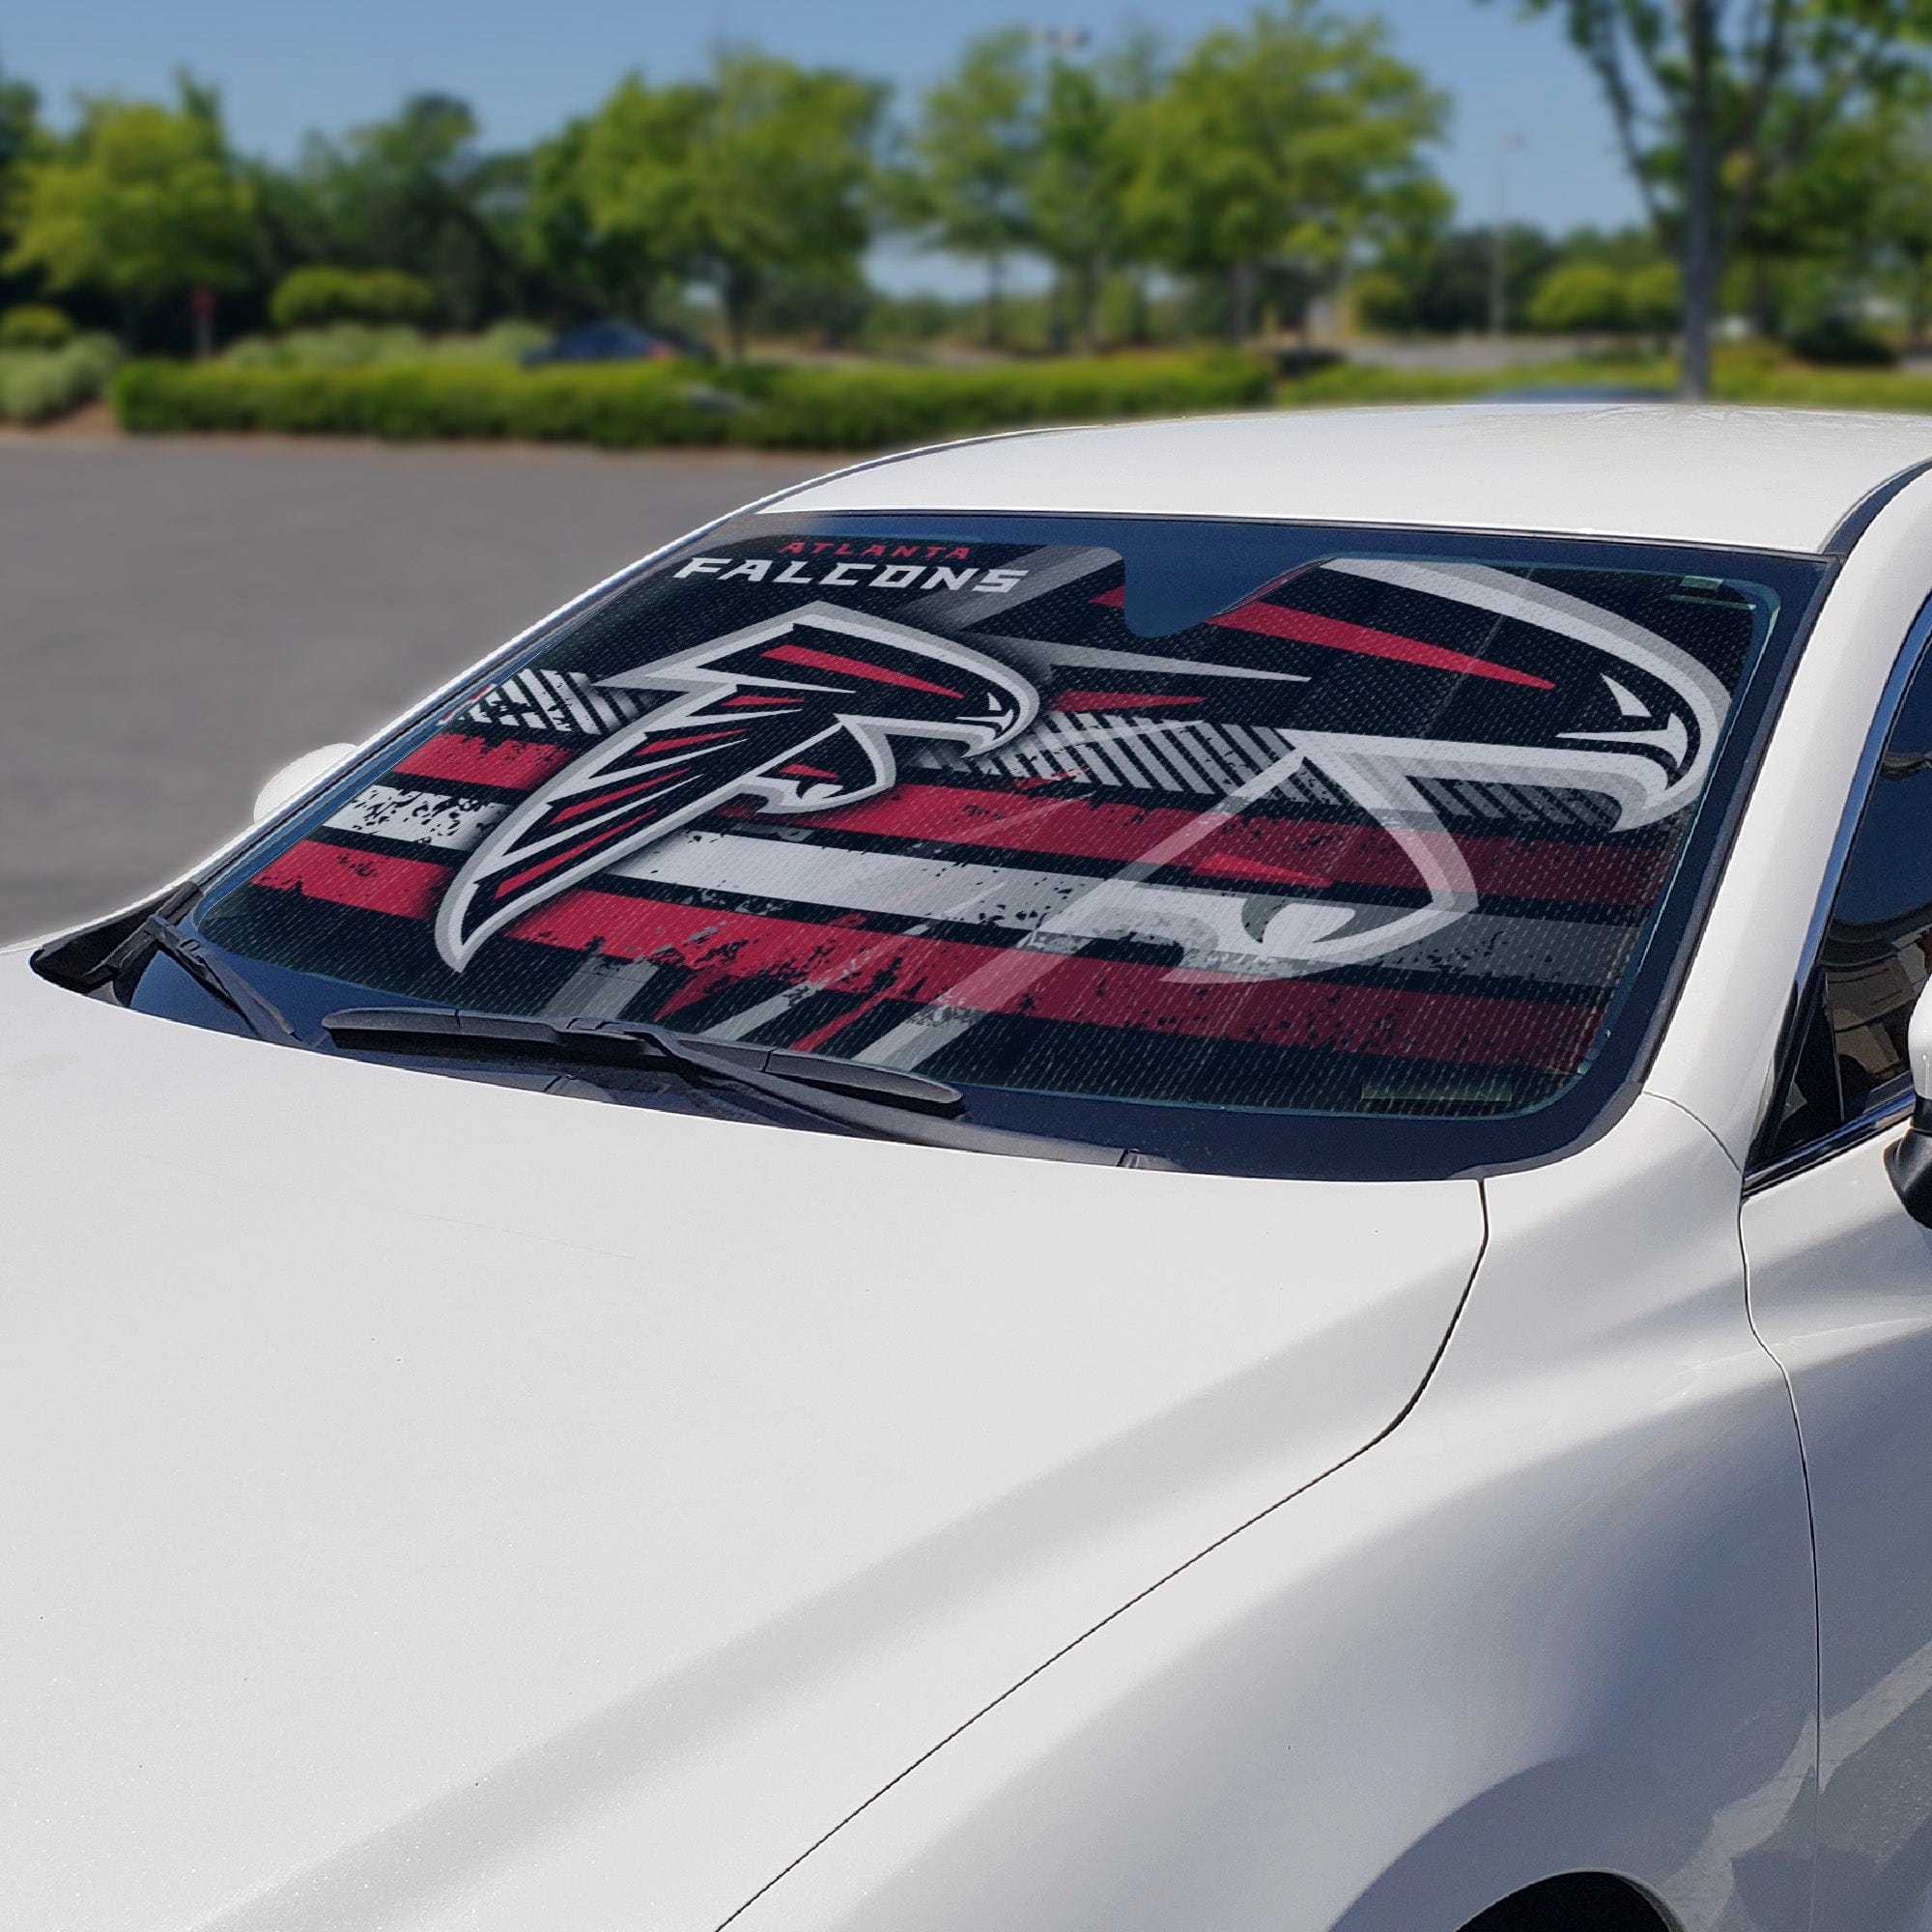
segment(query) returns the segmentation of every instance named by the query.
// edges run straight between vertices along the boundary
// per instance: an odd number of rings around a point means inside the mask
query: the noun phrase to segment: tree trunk
[[[195,359],[204,361],[213,357],[214,349],[215,296],[212,289],[198,286],[190,291],[189,303]]]
[[[725,315],[730,360],[741,363],[745,360],[750,308],[753,290],[750,276],[738,270],[729,270],[724,276],[722,292]]]
[[[984,344],[989,349],[1002,347],[1004,338],[1003,308],[1003,284],[1004,259],[1002,255],[995,254],[988,257],[988,277],[984,320]]]
[[[1096,267],[1091,264],[1083,266],[1076,283],[1077,316],[1077,338],[1082,351],[1093,355],[1098,348],[1098,313],[1101,277]]]
[[[1684,227],[1682,263],[1684,293],[1681,394],[1689,400],[1708,400],[1712,390],[1712,351],[1719,270],[1717,226],[1715,133],[1713,104],[1715,51],[1714,0],[1687,0],[1687,38],[1690,68],[1685,129]]]
[[[1252,334],[1254,307],[1258,276],[1256,264],[1252,261],[1241,261],[1231,266],[1229,281],[1229,328],[1231,340],[1237,346],[1246,342]]]

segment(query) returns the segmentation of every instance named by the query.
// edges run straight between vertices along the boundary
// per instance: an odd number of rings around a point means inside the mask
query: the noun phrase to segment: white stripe
[[[611,869],[615,876],[736,896],[1003,929],[1071,940],[1115,939],[1179,946],[1188,968],[1277,975],[1291,971],[1315,923],[1324,931],[1368,928],[1396,915],[1394,907],[1295,897],[1261,884],[1247,892],[1155,884],[1141,879],[872,852],[734,834],[688,831],[649,847]],[[1402,948],[1377,961],[1389,969],[1483,978],[1503,975],[1584,986],[1605,985],[1620,972],[1629,935],[1624,927],[1474,914],[1458,923],[1452,932]],[[327,821],[334,829],[450,853],[466,851],[506,809],[497,803],[372,785]]]
[[[625,714],[621,713],[613,699],[617,694],[604,692],[594,681],[584,678],[582,687],[582,694],[585,703],[591,707],[603,730],[608,731],[616,729],[620,724],[627,721]]]
[[[585,704],[580,691],[572,678],[556,672],[549,672],[549,678],[558,696],[582,730],[595,736],[600,730],[598,720]]]
[[[327,828],[456,853],[467,852],[510,809],[507,805],[455,794],[404,790],[377,783],[358,793],[326,821]]]

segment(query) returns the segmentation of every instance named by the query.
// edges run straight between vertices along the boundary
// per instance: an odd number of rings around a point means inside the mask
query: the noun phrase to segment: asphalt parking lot
[[[0,441],[0,657],[7,674],[0,727],[0,939],[19,938],[116,905],[174,873],[240,827],[260,780],[291,755],[327,742],[355,738],[585,585],[703,520],[823,467],[812,459],[715,452],[613,455],[544,450],[17,437]]]

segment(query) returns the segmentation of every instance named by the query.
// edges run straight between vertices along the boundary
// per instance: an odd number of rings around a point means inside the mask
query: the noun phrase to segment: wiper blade
[[[965,1098],[958,1090],[927,1076],[823,1056],[727,1042],[710,1042],[643,1023],[583,1018],[557,1021],[449,1009],[379,1007],[341,1009],[325,1017],[322,1027],[340,1049],[412,1055],[504,1058],[566,1066],[587,1065],[673,1071],[696,1085],[722,1082],[856,1131],[925,1145],[1037,1155],[1092,1164],[1165,1166],[1166,1162],[1120,1149],[982,1125],[958,1119]]]
[[[212,996],[237,1013],[258,1037],[280,1043],[300,1044],[300,1036],[282,1012],[197,937],[158,912],[144,920],[129,943],[129,948],[147,943],[167,956]]]
[[[654,1026],[593,1018],[552,1020],[431,1007],[346,1009],[327,1016],[322,1024],[338,1045],[395,1051],[429,1050],[441,1046],[508,1050],[524,1057],[555,1057],[598,1065],[633,1065],[658,1064],[737,1080],[751,1075],[941,1115],[957,1114],[964,1096],[953,1087],[928,1077],[824,1056],[727,1042],[710,1043]]]

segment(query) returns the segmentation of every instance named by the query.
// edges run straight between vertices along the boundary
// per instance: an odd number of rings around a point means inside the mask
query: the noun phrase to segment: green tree
[[[742,355],[749,314],[768,274],[836,281],[853,274],[872,237],[874,148],[887,94],[880,84],[833,70],[809,70],[754,52],[729,51],[717,57],[708,89],[708,108],[693,145],[691,173],[700,258],[717,287],[734,355]]]
[[[1025,210],[1028,238],[1057,270],[1071,307],[1074,330],[1083,348],[1094,347],[1098,300],[1103,279],[1128,253],[1132,235],[1126,198],[1135,164],[1122,127],[1139,92],[1140,71],[1130,52],[1127,60],[1088,65],[1058,56],[1049,63],[1038,98],[1033,163],[1026,182]]]
[[[524,246],[528,259],[552,281],[571,314],[601,313],[650,322],[664,281],[687,270],[694,243],[682,203],[682,173],[702,97],[695,87],[652,90],[639,75],[626,75],[594,113],[571,121],[531,154],[528,199],[524,208]]]
[[[875,142],[885,98],[880,85],[837,71],[806,69],[757,52],[728,49],[717,55],[704,81],[654,89],[636,76],[623,82],[585,132],[582,159],[583,207],[592,238],[632,251],[637,275],[698,274],[714,283],[734,355],[742,355],[753,308],[769,279],[832,287],[851,284],[871,235]]]
[[[1557,15],[1595,74],[1611,112],[1621,149],[1659,236],[1680,257],[1684,293],[1683,387],[1689,396],[1709,396],[1718,297],[1725,267],[1767,198],[1845,122],[1920,87],[1924,71],[1906,44],[1932,30],[1932,0],[1760,0],[1736,10],[1725,0],[1521,0],[1528,13]]]
[[[1357,312],[1370,327],[1412,328],[1428,334],[1476,333],[1489,327],[1495,240],[1492,228],[1447,229],[1439,220],[1424,218],[1397,226],[1381,243],[1375,269],[1400,288],[1400,298],[1384,280],[1372,282],[1366,292],[1356,284]],[[1505,235],[1504,316],[1506,328],[1528,327],[1529,305],[1542,279],[1558,259],[1557,245],[1537,227],[1513,222]]]
[[[895,204],[904,223],[945,251],[982,263],[986,273],[985,338],[993,346],[1003,337],[1002,302],[1007,264],[1034,237],[1028,190],[1035,178],[1038,145],[1037,72],[1027,30],[1012,28],[980,37],[968,44],[952,75],[923,95],[908,143],[909,165],[895,178]]]
[[[29,82],[10,77],[0,69],[0,195],[9,192],[17,170],[35,152],[46,144],[39,119],[39,93]]]
[[[49,139],[39,120],[39,93],[30,83],[11,77],[0,68],[0,259],[10,252],[18,212],[21,169],[26,160],[46,147]],[[0,273],[0,305],[10,305],[37,292],[38,277],[30,273]]]
[[[1418,197],[1432,194],[1420,149],[1442,130],[1445,103],[1392,51],[1380,21],[1345,20],[1315,0],[1285,0],[1275,11],[1255,12],[1244,29],[1222,28],[1204,36],[1176,71],[1168,87],[1132,116],[1124,134],[1137,157],[1129,212],[1151,255],[1179,273],[1226,279],[1228,329],[1238,340],[1251,332],[1261,273],[1272,264],[1336,273],[1358,239],[1413,217]]]
[[[99,98],[83,100],[79,126],[71,137],[23,160],[18,169],[17,225],[7,266],[39,270],[53,290],[95,287],[118,299],[130,344],[145,310],[169,296],[236,286],[249,276],[254,246],[251,197],[228,151],[214,94],[183,77],[177,107]],[[197,322],[205,327],[206,305],[197,304]]]
[[[1895,270],[1901,286],[1909,342],[1920,346],[1932,322],[1932,122],[1921,114],[1888,116],[1876,150],[1880,158],[1871,175],[1873,191],[1864,203],[1870,227],[1868,244],[1880,267]]]
[[[692,82],[655,88],[634,73],[624,78],[592,115],[570,126],[534,155],[526,227],[539,255],[584,306],[649,321],[664,283],[696,272],[703,234],[692,182],[693,151],[711,103],[707,89]]]
[[[1811,335],[1832,317],[1839,327],[1864,328],[1851,312],[1874,292],[1896,295],[1903,309],[1908,339],[1917,342],[1932,319],[1932,122],[1923,102],[1906,99],[1846,120],[1827,134],[1801,165],[1782,175],[1765,195],[1739,239],[1733,278],[1761,333],[1790,336],[1795,329]]]
[[[479,147],[474,114],[464,100],[434,93],[410,97],[393,118],[354,128],[340,141],[311,136],[297,171],[306,259],[363,269],[395,269],[419,275],[430,284],[445,316],[468,327],[521,306],[523,266],[518,244],[526,174],[522,157],[489,153]]]

